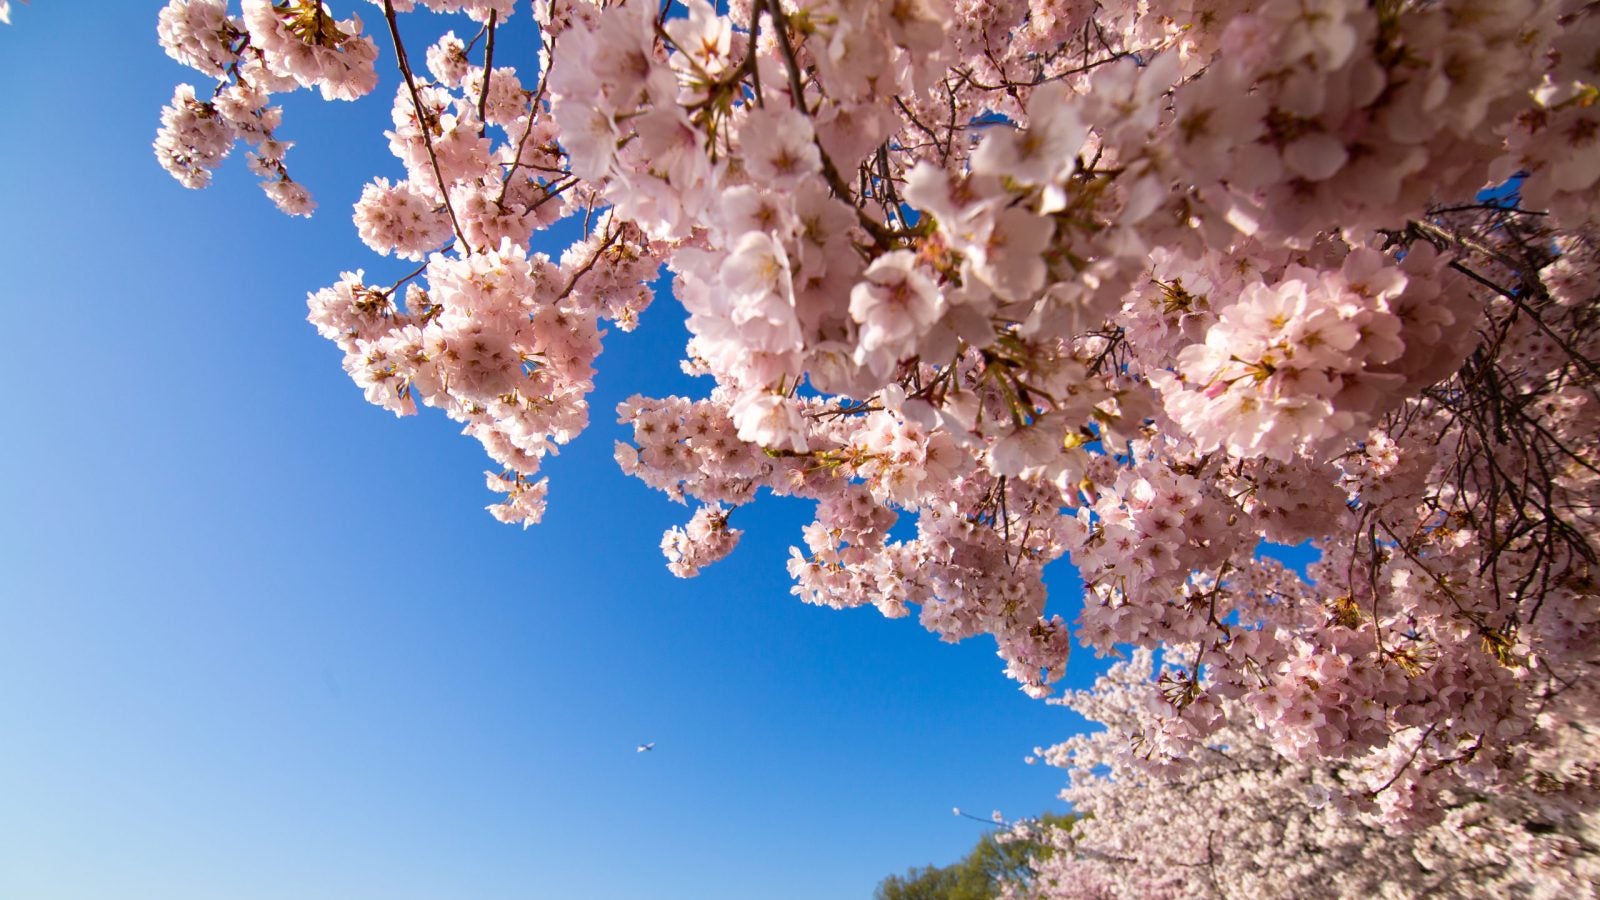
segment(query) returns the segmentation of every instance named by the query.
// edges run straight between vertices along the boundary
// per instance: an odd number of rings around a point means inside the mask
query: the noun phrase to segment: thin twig
[[[458,239],[469,255],[474,251],[467,239],[454,210],[431,139],[430,126],[427,115],[424,111],[413,73],[400,35],[392,0],[384,0],[383,9],[397,57],[397,62],[406,82],[427,152],[448,214]]]

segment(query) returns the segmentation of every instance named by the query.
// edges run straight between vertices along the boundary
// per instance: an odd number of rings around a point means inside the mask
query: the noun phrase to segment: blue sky
[[[545,523],[524,533],[486,515],[482,451],[437,413],[400,421],[365,402],[340,369],[337,350],[305,324],[304,296],[348,268],[403,272],[360,246],[347,212],[366,176],[400,174],[380,134],[395,81],[388,69],[376,95],[352,106],[290,96],[282,136],[300,142],[288,160],[322,205],[310,222],[277,215],[235,158],[207,192],[187,192],[158,168],[150,148],[160,108],[186,73],[155,42],[156,0],[38,0],[1,31],[0,304],[10,341],[0,365],[10,407],[0,447],[0,897],[19,900],[134,898],[867,898],[881,876],[959,857],[982,831],[949,808],[1023,815],[1054,809],[1062,774],[1021,759],[1079,726],[1071,714],[1027,699],[1002,676],[989,639],[945,645],[910,621],[806,607],[790,597],[783,562],[807,515],[803,503],[769,502],[739,514],[746,538],[734,556],[688,582],[665,573],[657,542],[689,512],[619,473],[611,459],[613,405],[628,394],[680,390],[681,314],[669,300],[652,307],[638,333],[608,337],[590,431],[549,464],[552,502]],[[1073,616],[1071,573],[1056,572],[1056,608]],[[530,38],[525,14],[502,37],[497,55]],[[1097,663],[1081,652],[1070,680],[1081,685]]]

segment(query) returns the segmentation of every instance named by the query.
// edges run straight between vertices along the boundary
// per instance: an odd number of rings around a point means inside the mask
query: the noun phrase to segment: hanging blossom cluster
[[[157,31],[163,47],[172,59],[219,80],[211,96],[203,99],[192,85],[180,85],[162,115],[154,150],[161,165],[187,188],[208,186],[213,172],[241,138],[250,145],[250,170],[263,177],[262,188],[284,213],[309,216],[315,207],[308,191],[290,177],[283,160],[292,144],[277,139],[274,132],[281,123],[281,108],[272,105],[271,96],[305,87],[318,87],[325,99],[353,100],[370,92],[376,85],[377,44],[361,35],[362,23],[357,17],[337,21],[324,4],[299,0],[241,0],[243,17],[230,15],[224,0],[175,0],[160,11]]]
[[[1193,765],[1161,771],[1131,753],[1127,737],[1161,727],[1147,697],[1159,677],[1152,652],[1142,648],[1112,667],[1092,689],[1057,700],[1106,728],[1038,752],[1070,773],[1070,787],[1062,793],[1080,815],[1068,826],[1023,821],[1001,835],[1001,840],[1024,840],[1048,852],[1033,852],[1026,876],[1002,887],[1004,900],[1108,900],[1112,898],[1331,897],[1347,898],[1496,897],[1592,897],[1600,872],[1593,804],[1600,787],[1594,732],[1570,727],[1596,699],[1589,683],[1552,702],[1546,714],[1567,724],[1550,729],[1545,740],[1529,749],[1528,781],[1514,791],[1457,787],[1441,792],[1435,813],[1412,829],[1389,829],[1351,811],[1353,784],[1384,801],[1382,768],[1284,755],[1258,729],[1233,725],[1217,731]]]
[[[369,284],[360,270],[311,295],[311,318],[371,401],[402,415],[439,406],[488,450],[498,519],[529,524],[545,509],[539,460],[584,429],[604,327],[635,328],[664,265],[691,331],[683,369],[708,380],[703,397],[632,397],[617,410],[633,437],[615,448],[622,470],[698,511],[661,541],[670,569],[687,578],[734,549],[739,510],[766,492],[816,501],[788,567],[802,601],[917,617],[945,640],[992,635],[1009,676],[1037,696],[1062,676],[1072,637],[1103,653],[1160,649],[1187,662],[1142,686],[1150,712],[1131,751],[1161,772],[1211,765],[1218,745],[1253,740],[1289,765],[1326,766],[1343,808],[1396,825],[1434,822],[1454,800],[1538,784],[1540,753],[1592,728],[1593,647],[1600,634],[1596,509],[1600,496],[1600,8],[1586,0],[1064,0],[733,0],[729,3],[559,0],[376,0],[397,70],[389,148],[400,163],[368,183],[354,209],[358,233],[373,250],[419,264],[395,283]],[[178,88],[155,143],[158,159],[184,184],[198,188],[241,138],[274,201],[291,213],[310,212],[310,196],[287,175],[276,94],[309,87],[341,101],[373,90],[378,52],[359,18],[304,0],[171,0],[159,17],[162,46],[217,86]],[[540,34],[536,72],[496,63],[496,37],[525,8]],[[1087,585],[1075,625],[1047,605],[1044,570],[1066,558]],[[407,53],[398,19],[424,10],[463,18],[419,54]],[[1256,557],[1261,541],[1314,544],[1321,558],[1304,577]],[[564,251],[552,244],[557,224],[580,232]]]

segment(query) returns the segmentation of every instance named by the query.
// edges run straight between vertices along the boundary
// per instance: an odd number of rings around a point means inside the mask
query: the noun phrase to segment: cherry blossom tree
[[[403,416],[434,406],[484,445],[497,519],[529,525],[545,510],[541,458],[583,431],[604,332],[639,326],[663,267],[689,322],[683,369],[706,378],[701,397],[632,397],[616,411],[634,437],[615,448],[622,470],[695,510],[661,541],[671,571],[688,578],[735,548],[739,511],[765,494],[808,498],[817,508],[788,564],[801,601],[909,615],[945,640],[992,635],[1008,676],[1038,697],[1062,676],[1072,637],[1098,653],[1161,652],[1130,749],[1169,778],[1199,778],[1228,747],[1260,757],[1260,778],[1316,781],[1351,828],[1423,827],[1508,791],[1534,804],[1544,753],[1588,745],[1595,665],[1600,311],[1600,7],[1584,0],[729,0],[383,0],[343,12],[302,0],[172,0],[159,14],[161,46],[213,83],[179,86],[162,114],[155,155],[184,186],[201,187],[240,143],[270,199],[288,214],[311,214],[312,194],[290,175],[280,95],[308,89],[339,102],[369,94],[392,65],[394,163],[378,164],[353,213],[365,244],[418,266],[399,280],[371,282],[357,265],[309,298],[311,319],[370,401]],[[541,43],[534,72],[496,64],[496,34],[516,15],[535,19]],[[1047,602],[1043,571],[1065,557],[1087,584],[1074,626]],[[1260,542],[1313,543],[1321,559],[1303,576],[1258,556]],[[403,43],[400,18],[451,15],[456,28],[419,52]],[[559,221],[582,225],[565,249],[548,236]],[[902,516],[915,536],[890,536]]]
[[[1155,668],[1152,652],[1141,649],[1112,667],[1093,689],[1058,700],[1106,726],[1042,752],[1046,759],[1069,770],[1071,783],[1065,794],[1085,816],[1073,822],[1022,822],[1001,838],[1027,850],[1027,869],[1013,875],[1001,894],[1008,900],[1063,900],[1067,898],[1252,897],[1592,897],[1600,880],[1600,830],[1593,809],[1600,778],[1593,731],[1571,726],[1582,710],[1556,709],[1569,723],[1546,732],[1547,741],[1531,751],[1526,784],[1492,791],[1459,786],[1442,792],[1433,821],[1407,831],[1383,828],[1350,806],[1348,785],[1369,782],[1374,773],[1356,765],[1285,755],[1259,729],[1229,725],[1213,734],[1205,751],[1189,766],[1154,765],[1131,750],[1127,737],[1156,726],[1147,699]],[[1553,705],[1578,702],[1571,691]]]

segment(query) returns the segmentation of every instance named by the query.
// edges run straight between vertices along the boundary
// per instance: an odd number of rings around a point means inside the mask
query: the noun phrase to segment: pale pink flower
[[[751,110],[739,130],[742,159],[746,168],[759,187],[769,190],[780,190],[791,188],[821,170],[820,154],[814,142],[814,133],[809,119],[798,111],[770,107]]]
[[[1063,84],[1056,82],[1039,87],[1033,93],[1028,103],[1029,123],[1025,129],[992,128],[972,156],[971,165],[975,173],[1009,177],[1026,184],[1040,184],[1052,181],[1071,170],[1088,131],[1072,106],[1072,94]]]
[[[855,360],[884,375],[901,356],[914,352],[916,343],[944,311],[944,300],[937,286],[918,269],[914,255],[905,251],[894,251],[878,258],[864,273],[864,280],[851,291],[850,316],[860,327],[860,339]]]

